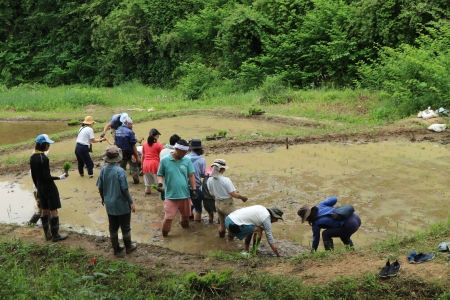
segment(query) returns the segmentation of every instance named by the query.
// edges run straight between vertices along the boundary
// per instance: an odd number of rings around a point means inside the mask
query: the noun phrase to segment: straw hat
[[[95,122],[93,117],[91,116],[86,116],[83,122],[81,123],[89,125],[91,124],[95,124],[97,122]]]

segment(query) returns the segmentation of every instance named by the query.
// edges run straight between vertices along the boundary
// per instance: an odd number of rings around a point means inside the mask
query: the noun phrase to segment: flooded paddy
[[[362,226],[352,239],[357,247],[367,247],[377,240],[385,239],[427,228],[432,223],[445,220],[448,215],[449,195],[447,174],[450,166],[448,159],[449,153],[447,146],[429,142],[397,142],[388,141],[377,143],[336,143],[308,144],[285,147],[268,147],[264,150],[259,149],[216,156],[208,152],[207,142],[205,149],[205,157],[209,165],[216,158],[224,158],[230,167],[224,175],[230,177],[238,190],[250,199],[245,203],[236,200],[237,207],[243,207],[258,204],[269,206],[276,205],[284,211],[285,222],[276,222],[273,227],[274,236],[283,255],[295,255],[307,251],[312,240],[311,226],[302,223],[296,213],[301,204],[314,205],[331,196],[337,196],[340,204],[352,204],[361,218]],[[132,234],[133,240],[191,253],[205,253],[212,250],[236,251],[244,247],[241,241],[228,242],[218,237],[216,224],[207,224],[207,213],[203,214],[202,223],[190,222],[190,229],[182,229],[176,217],[168,238],[162,239],[160,228],[164,215],[163,204],[156,195],[145,195],[143,182],[137,185],[131,184],[130,192],[136,203],[136,213],[132,215]],[[72,170],[67,180],[57,182],[62,202],[60,213],[62,226],[76,231],[105,236],[109,234],[107,216],[96,187],[96,178],[78,177],[76,170]],[[159,142],[166,143],[171,134],[176,133],[186,139],[200,138],[223,129],[227,130],[229,136],[250,135],[257,132],[267,134],[289,130],[287,125],[266,123],[249,119],[235,120],[204,118],[199,122],[198,118],[175,118],[137,124],[134,129],[139,137],[146,136],[153,126],[163,133]],[[0,222],[24,223],[32,215],[34,203],[30,176],[19,178],[4,177],[0,183],[1,207]],[[55,143],[51,148],[49,156],[52,164],[52,155],[72,153],[76,139]],[[94,144],[94,156],[98,156],[106,145]],[[272,254],[264,237],[265,245],[261,247],[261,253]],[[18,156],[29,156],[32,149],[11,154]],[[54,175],[59,175],[63,167],[52,165]],[[342,247],[341,241],[335,241],[336,248]],[[96,168],[94,175],[99,174]]]
[[[42,133],[53,134],[51,133],[56,133],[70,129],[66,122],[52,122],[30,121],[0,121],[0,136],[2,137],[0,140],[0,146],[17,143],[33,139],[38,135]]]

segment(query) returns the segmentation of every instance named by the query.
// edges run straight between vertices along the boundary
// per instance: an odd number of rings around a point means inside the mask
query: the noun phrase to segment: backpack
[[[336,207],[331,213],[332,218],[336,220],[345,220],[349,218],[354,212],[355,211],[353,206],[351,205],[346,205],[344,206]]]
[[[330,216],[335,220],[342,221],[348,219],[354,212],[355,211],[353,206],[351,205],[346,205],[338,207],[337,207],[332,211],[328,214],[317,217],[315,220],[322,218],[326,216]]]

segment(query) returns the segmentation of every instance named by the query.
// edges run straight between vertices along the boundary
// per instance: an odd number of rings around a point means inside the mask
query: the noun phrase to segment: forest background
[[[19,86],[42,84],[52,87],[78,84],[99,87],[118,86],[131,81],[137,81],[148,86],[175,91],[185,99],[201,99],[261,89],[265,91],[261,103],[276,104],[289,102],[289,97],[284,96],[283,89],[314,89],[318,88],[349,89],[365,88],[380,91],[383,103],[371,113],[378,118],[402,118],[430,106],[434,108],[450,105],[450,30],[449,21],[450,11],[448,1],[350,0],[185,0],[94,0],[62,1],[0,0],[0,84],[3,92]],[[4,103],[2,109],[8,109],[8,103]]]

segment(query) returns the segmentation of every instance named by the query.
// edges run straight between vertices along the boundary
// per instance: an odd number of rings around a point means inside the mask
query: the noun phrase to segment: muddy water
[[[312,236],[310,226],[301,223],[296,211],[304,203],[313,205],[333,195],[337,196],[340,204],[353,204],[362,220],[362,226],[353,238],[355,245],[362,247],[369,246],[375,241],[413,232],[425,228],[430,224],[447,218],[450,193],[447,188],[447,171],[450,165],[448,161],[449,150],[444,146],[430,143],[385,142],[372,144],[324,144],[291,146],[288,150],[283,147],[274,147],[267,150],[219,156],[225,159],[230,167],[225,174],[230,177],[238,190],[250,199],[245,204],[237,200],[237,207],[243,207],[258,204],[267,206],[276,205],[285,211],[285,222],[277,222],[273,227],[275,239],[285,255],[295,255],[308,250]],[[133,240],[159,245],[180,251],[204,253],[213,250],[237,251],[242,248],[242,241],[229,242],[217,236],[217,224],[207,224],[207,214],[203,215],[202,223],[191,222],[191,229],[181,229],[177,217],[167,240],[162,238],[159,229],[164,215],[162,202],[154,195],[144,195],[143,183],[136,185],[131,184],[131,193],[136,201],[136,213],[132,215]],[[57,182],[62,199],[61,221],[64,226],[77,231],[108,236],[108,222],[95,185],[96,179],[80,178],[73,169],[67,180]],[[280,125],[256,124],[246,120],[226,120],[202,119],[203,127],[196,129],[197,120],[190,118],[170,119],[136,125],[135,132],[143,134],[153,126],[163,133],[162,143],[174,132],[185,138],[202,137],[209,133],[224,129],[238,136],[258,132],[274,132],[286,130]],[[23,195],[26,204],[16,208],[11,205],[15,198],[5,198],[11,185],[11,179],[4,181],[1,186],[2,204],[1,222],[18,222],[27,219],[32,212],[31,179],[25,177],[14,184],[14,193]],[[50,156],[73,151],[73,141],[52,144]],[[261,248],[262,254],[271,254],[270,249],[266,243]],[[208,155],[206,148],[206,163],[211,163],[216,157]],[[336,248],[342,247],[341,241],[335,240]],[[9,219],[11,215],[16,216],[16,221]],[[15,155],[30,155],[26,152]]]
[[[0,121],[0,136],[2,137],[0,140],[0,146],[9,144],[13,144],[33,139],[38,135],[44,133],[50,134],[60,132],[66,130],[70,128],[67,124],[68,123],[60,122],[8,122]]]

